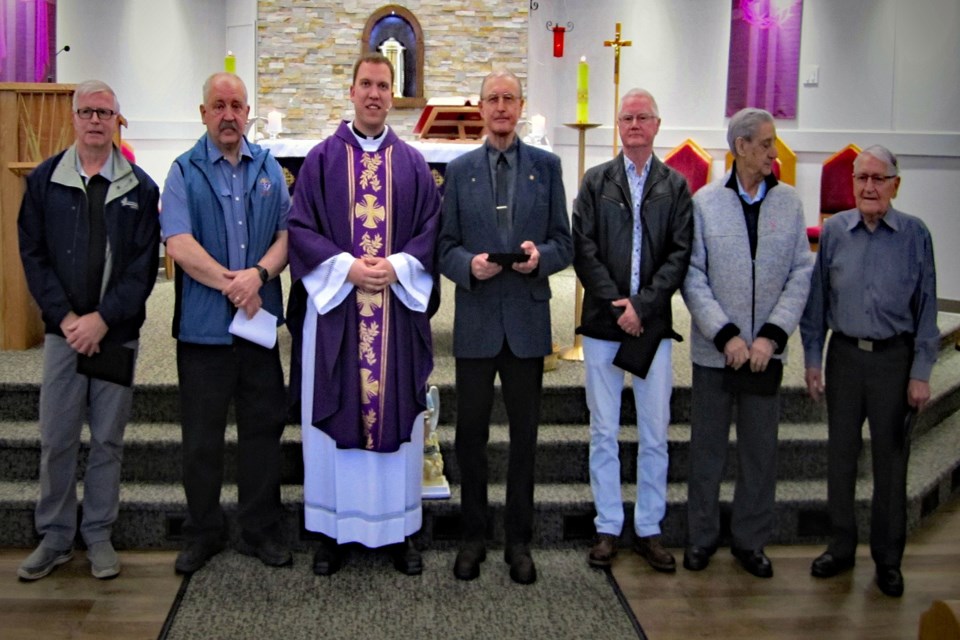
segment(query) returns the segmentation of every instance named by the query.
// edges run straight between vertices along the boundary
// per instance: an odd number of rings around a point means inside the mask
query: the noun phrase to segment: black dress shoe
[[[183,575],[189,575],[199,570],[212,558],[223,550],[225,544],[218,538],[200,538],[188,542],[186,546],[178,555],[175,561],[175,573]]]
[[[900,568],[889,566],[877,566],[876,575],[876,581],[881,592],[890,597],[901,597],[904,590],[904,583]]]
[[[708,566],[711,556],[715,553],[716,547],[707,548],[693,545],[687,547],[684,553],[683,564],[684,568],[691,571],[699,571],[703,570]]]
[[[342,558],[339,546],[336,541],[324,535],[321,544],[315,552],[312,567],[314,574],[322,576],[330,576],[337,572],[342,566]]]
[[[486,559],[486,551],[483,543],[465,543],[459,551],[456,557],[454,567],[454,574],[457,579],[464,580],[472,580],[478,577],[480,573],[480,564]]]
[[[731,552],[743,567],[747,571],[753,575],[760,578],[771,578],[773,574],[772,564],[762,549],[758,550],[745,550],[732,547]]]
[[[390,550],[395,569],[401,573],[407,575],[420,575],[422,572],[422,557],[420,552],[416,548],[410,537],[405,537],[404,542],[393,545]]]
[[[504,552],[504,559],[510,566],[510,576],[513,581],[517,583],[526,585],[534,583],[537,578],[536,568],[527,545],[519,544],[508,546]]]
[[[851,569],[855,566],[855,556],[844,558],[834,556],[831,552],[827,551],[816,558],[811,565],[811,575],[818,578],[829,578]]]
[[[265,565],[273,567],[291,566],[293,562],[292,556],[288,548],[279,540],[279,536],[260,533],[253,533],[244,531],[241,536],[236,548],[239,553],[258,558]]]

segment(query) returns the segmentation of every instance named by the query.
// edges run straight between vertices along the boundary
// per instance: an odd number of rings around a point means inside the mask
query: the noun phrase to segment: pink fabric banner
[[[731,29],[728,69],[726,116],[730,117],[742,108],[749,107],[763,108],[779,119],[795,119],[797,115],[797,100],[799,76],[799,58],[803,0],[732,0]]]
[[[55,30],[56,0],[0,0],[0,82],[43,82],[55,80]]]

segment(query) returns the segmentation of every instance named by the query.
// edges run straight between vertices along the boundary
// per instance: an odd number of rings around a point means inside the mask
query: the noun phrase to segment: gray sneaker
[[[88,547],[87,556],[91,563],[91,572],[94,577],[100,579],[107,579],[115,577],[120,573],[120,560],[110,541],[107,540],[93,543]]]
[[[73,556],[73,549],[57,550],[40,545],[23,561],[18,569],[17,574],[21,580],[29,581],[41,579],[51,573],[54,568],[71,560]]]

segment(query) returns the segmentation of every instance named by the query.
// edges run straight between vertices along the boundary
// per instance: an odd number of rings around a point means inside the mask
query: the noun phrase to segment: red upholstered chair
[[[695,192],[709,182],[713,157],[691,139],[687,139],[668,153],[664,159],[664,163],[677,171],[686,178],[691,194]]]
[[[856,144],[851,143],[825,160],[821,172],[820,199],[820,225],[822,225],[825,219],[836,213],[854,208],[855,202],[852,177],[853,173],[853,163],[861,150]],[[807,233],[813,250],[817,249],[820,232],[820,226],[808,227]]]
[[[826,160],[823,164],[821,175],[820,206],[820,224],[828,217],[835,213],[851,209],[856,206],[853,190],[853,162],[862,150],[856,144],[849,144]]]

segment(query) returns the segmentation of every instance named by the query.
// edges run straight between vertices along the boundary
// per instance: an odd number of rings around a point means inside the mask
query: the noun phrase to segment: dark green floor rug
[[[310,554],[295,554],[293,568],[269,569],[255,559],[228,550],[215,558],[203,569],[185,581],[160,636],[161,640],[194,639],[273,639],[294,640],[310,638],[437,639],[457,638],[536,639],[631,639],[645,636],[609,574],[588,568],[581,550],[534,550],[539,581],[526,587],[511,582],[500,550],[491,550],[478,579],[468,582],[457,581],[452,575],[453,551],[424,551],[424,573],[420,576],[403,576],[394,570],[387,554],[355,549],[348,553],[346,565],[335,576],[319,577],[312,574]]]

